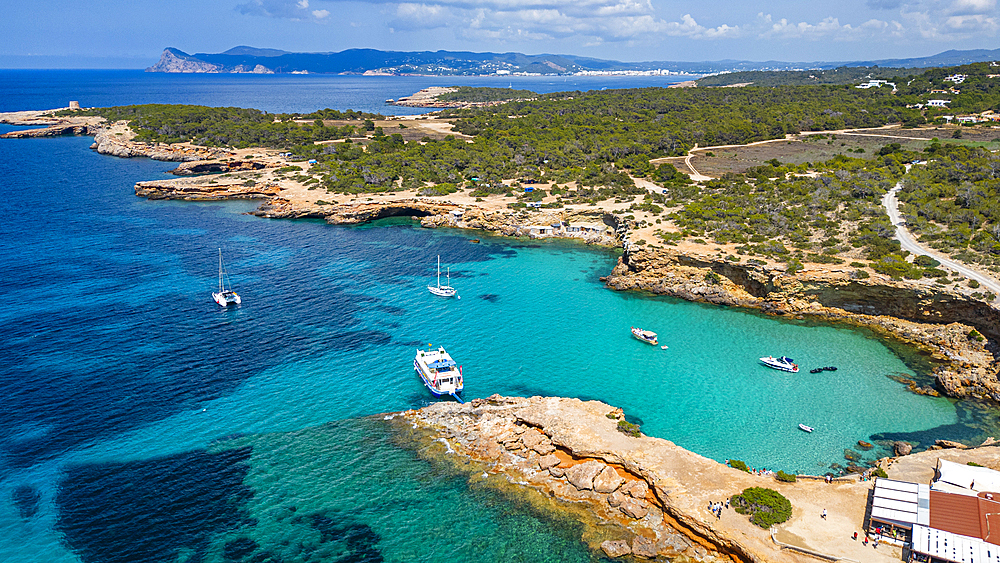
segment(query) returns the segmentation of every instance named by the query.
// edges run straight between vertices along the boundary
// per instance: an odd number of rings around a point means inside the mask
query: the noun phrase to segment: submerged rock
[[[912,450],[912,445],[902,441],[898,441],[894,443],[894,451],[897,456],[902,456],[909,455]]]

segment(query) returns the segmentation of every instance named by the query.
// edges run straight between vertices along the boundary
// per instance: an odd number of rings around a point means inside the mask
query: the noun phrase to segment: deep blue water
[[[662,76],[658,77],[616,76],[570,77],[406,77],[315,75],[168,74],[143,72],[138,70],[0,70],[0,112],[67,107],[70,100],[79,101],[83,107],[154,103],[190,104],[255,108],[275,113],[290,112],[309,112],[325,108],[358,110],[389,115],[425,114],[426,109],[398,107],[386,104],[385,100],[409,95],[429,86],[451,86],[455,85],[526,89],[539,93],[565,91],[644,87],[662,87],[691,77]]]
[[[0,225],[0,398],[0,561],[543,561],[591,561],[574,523],[546,516],[415,456],[374,414],[422,406],[433,400],[411,371],[414,347],[445,344],[465,369],[468,398],[498,393],[577,396],[619,405],[648,432],[715,459],[738,458],[756,466],[822,473],[860,439],[982,439],[996,412],[965,403],[912,395],[886,375],[915,373],[883,343],[860,331],[770,318],[742,311],[606,290],[598,279],[613,267],[617,253],[564,242],[533,244],[475,233],[422,229],[404,218],[367,226],[336,227],[317,221],[277,221],[244,215],[257,204],[246,202],[206,203],[149,201],[134,197],[133,183],[160,177],[174,164],[99,156],[88,149],[91,138],[61,138],[0,141],[0,177],[6,214]],[[356,94],[319,91],[366,78],[308,77],[181,76],[118,72],[3,72],[1,101],[7,109],[56,106],[77,98],[87,105],[182,101],[303,111],[322,107],[375,109],[347,103]],[[224,311],[212,302],[218,248],[222,248],[243,306]],[[839,365],[839,371],[791,376],[760,367],[757,356],[786,353],[805,365]],[[426,292],[438,254],[449,266],[462,300],[439,300]],[[380,100],[413,91],[416,79],[404,78],[402,86],[374,87],[355,99]],[[656,329],[669,351],[638,343],[627,331],[632,324]],[[818,429],[809,435],[796,430],[800,421]]]

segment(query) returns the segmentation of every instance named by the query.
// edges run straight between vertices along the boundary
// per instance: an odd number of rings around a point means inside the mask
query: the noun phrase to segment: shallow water
[[[474,560],[590,560],[572,524],[547,518],[480,491],[396,446],[384,427],[366,415],[419,407],[433,401],[411,370],[415,347],[445,345],[466,371],[466,399],[494,394],[558,395],[597,399],[621,408],[646,431],[713,459],[739,458],[752,466],[820,473],[860,439],[980,439],[997,426],[995,408],[914,395],[886,375],[914,373],[889,348],[863,331],[772,318],[745,311],[609,290],[597,279],[611,270],[618,254],[569,242],[532,243],[461,231],[421,229],[405,218],[368,226],[334,227],[318,221],[267,220],[245,215],[256,204],[146,201],[133,196],[133,182],[161,177],[174,164],[104,157],[88,151],[89,137],[0,141],[0,170],[6,215],[0,226],[0,331],[0,533],[0,561],[243,560],[269,552],[287,561],[315,557],[347,561]],[[211,301],[220,246],[244,305],[225,311]],[[462,299],[442,300],[427,293],[439,254]],[[793,356],[805,369],[795,376],[761,367],[755,359],[767,354]],[[667,351],[638,342],[629,333],[630,325],[656,330]],[[808,374],[809,367],[838,365],[839,371]],[[800,422],[817,428],[811,435],[796,429]]]

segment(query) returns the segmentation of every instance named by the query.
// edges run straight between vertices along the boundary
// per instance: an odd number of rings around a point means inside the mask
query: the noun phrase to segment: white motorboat
[[[226,281],[228,277],[224,265],[220,247],[219,252],[219,291],[212,294],[213,298],[218,305],[225,307],[231,305],[237,305],[241,304],[241,297],[234,291],[231,290],[231,282],[228,290],[226,286]]]
[[[641,341],[645,342],[652,345],[657,345],[658,343],[657,334],[654,332],[635,327],[631,327],[631,331],[634,337]]]
[[[451,297],[456,295],[457,291],[456,289],[450,286],[450,266],[448,269],[447,277],[448,283],[443,286],[440,283],[440,257],[438,254],[437,277],[437,286],[427,286],[428,289],[432,294],[444,297]]]
[[[435,350],[427,350],[417,349],[413,365],[415,370],[429,390],[436,396],[450,395],[461,401],[456,395],[464,390],[464,383],[462,370],[445,350],[442,346]]]
[[[773,369],[794,373],[799,372],[799,366],[790,358],[783,356],[776,358],[770,356],[759,358],[761,363]]]
[[[800,423],[798,426],[800,429],[808,433],[812,433],[814,429],[811,427]]]

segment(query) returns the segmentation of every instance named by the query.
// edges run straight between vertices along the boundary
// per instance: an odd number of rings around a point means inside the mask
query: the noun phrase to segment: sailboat
[[[438,254],[437,277],[437,286],[427,286],[428,289],[432,294],[444,297],[450,297],[455,296],[457,292],[456,289],[450,286],[450,266],[448,269],[447,279],[448,281],[447,285],[442,286],[440,283],[440,257]]]
[[[230,289],[227,290],[225,284],[226,274],[223,263],[221,248],[219,250],[219,291],[212,294],[214,301],[224,307],[231,305],[237,305],[241,304],[241,299],[238,294]]]

